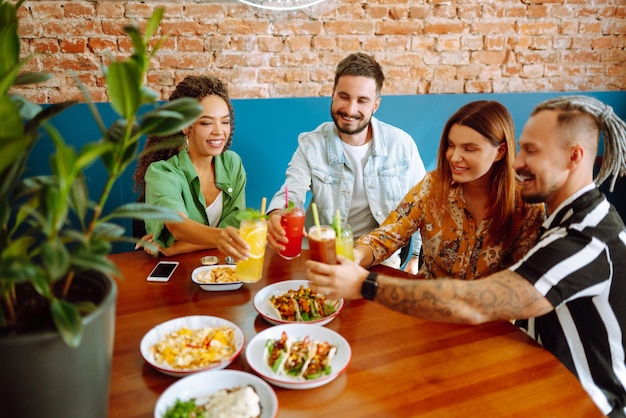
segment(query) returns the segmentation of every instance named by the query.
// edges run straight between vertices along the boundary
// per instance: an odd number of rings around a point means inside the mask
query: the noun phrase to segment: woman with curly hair
[[[246,175],[240,156],[228,149],[232,142],[234,127],[234,113],[225,84],[217,78],[208,76],[188,76],[176,86],[169,100],[187,97],[198,99],[203,110],[198,119],[179,134],[171,137],[149,137],[144,148],[149,151],[140,158],[134,176],[136,188],[140,193],[139,201],[172,209],[185,219],[179,222],[167,222],[145,219],[145,235],[141,241],[153,243],[144,247],[146,252],[153,253],[155,247],[163,254],[167,256],[211,248],[216,248],[227,254],[232,253],[232,248],[246,255],[248,247],[238,234],[239,221],[235,217],[237,212],[246,208],[245,195]],[[173,140],[175,136],[184,137],[184,143],[180,144]]]

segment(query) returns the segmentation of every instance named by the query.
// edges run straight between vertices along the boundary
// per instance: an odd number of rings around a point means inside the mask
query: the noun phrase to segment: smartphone
[[[146,281],[155,282],[167,282],[171,277],[179,264],[179,262],[175,261],[160,261],[148,276]]]

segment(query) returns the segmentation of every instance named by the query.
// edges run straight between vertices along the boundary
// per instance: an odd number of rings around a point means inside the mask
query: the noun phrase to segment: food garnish
[[[308,288],[301,285],[297,290],[290,289],[286,293],[279,295],[273,295],[269,297],[270,304],[275,310],[280,319],[286,321],[313,321],[325,318],[331,315],[337,311],[337,301],[332,301],[326,300],[325,296],[317,293]]]
[[[224,326],[217,328],[206,327],[193,330],[184,327],[177,331],[167,334],[161,340],[151,347],[155,362],[168,365],[175,369],[193,369],[202,368],[226,360],[236,353],[236,349],[234,337],[235,331],[232,327]]]

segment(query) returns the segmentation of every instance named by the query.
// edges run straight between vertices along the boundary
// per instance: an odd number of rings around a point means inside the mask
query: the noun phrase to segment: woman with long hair
[[[518,181],[512,165],[516,155],[514,122],[507,108],[495,101],[474,101],[463,106],[449,118],[443,130],[440,142],[436,169],[428,174],[409,192],[381,226],[358,240],[355,245],[355,260],[365,267],[380,263],[408,242],[412,234],[419,229],[422,239],[422,262],[418,272],[427,278],[451,276],[468,280],[478,279],[509,266],[522,257],[535,242],[545,215],[543,204],[527,204],[521,200]],[[417,271],[416,266],[409,264],[407,270]]]

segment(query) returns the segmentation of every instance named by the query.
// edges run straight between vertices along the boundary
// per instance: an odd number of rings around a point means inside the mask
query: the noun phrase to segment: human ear
[[[496,156],[495,161],[498,161],[505,157],[507,150],[507,144],[504,142],[502,142],[498,147],[498,151]]]

